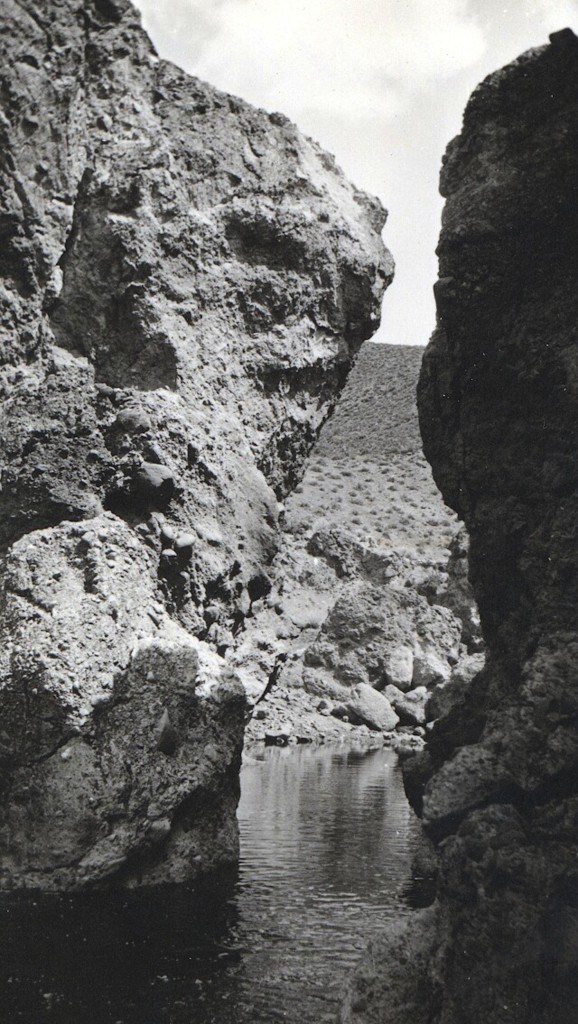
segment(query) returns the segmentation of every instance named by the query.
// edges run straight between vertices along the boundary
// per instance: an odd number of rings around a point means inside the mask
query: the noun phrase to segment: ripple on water
[[[381,930],[386,921],[408,911],[401,901],[401,890],[406,882],[419,828],[404,795],[396,756],[389,750],[364,751],[309,748],[296,749],[266,749],[261,763],[244,768],[239,816],[242,850],[238,889],[239,935],[274,935],[269,948],[245,962],[240,983],[243,997],[251,990],[255,996],[256,1021],[268,1021],[270,1011],[295,1024],[319,1020],[319,1004],[325,1004],[332,1020],[343,977],[355,964],[368,938]]]
[[[238,871],[225,872],[199,889],[171,888],[145,893],[67,898],[4,897],[0,905],[0,1018],[16,1022],[70,1024],[169,1024],[267,1024],[279,1020],[294,1024],[315,1024],[334,1020],[340,987],[371,936],[377,934],[387,921],[409,912],[401,897],[418,835],[418,825],[405,799],[396,757],[390,750],[362,751],[309,747],[266,750],[243,770],[240,808],[241,860]]]

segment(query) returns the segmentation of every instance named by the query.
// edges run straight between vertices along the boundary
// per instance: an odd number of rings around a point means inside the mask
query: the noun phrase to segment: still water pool
[[[402,895],[420,830],[406,802],[395,754],[388,750],[365,751],[303,747],[265,750],[253,755],[243,770],[240,808],[241,858],[239,869],[224,873],[198,891],[176,888],[139,894],[60,898],[3,897],[0,903],[0,1021],[34,1024],[267,1024],[318,1024],[334,1020],[341,986],[371,936],[377,934],[385,922],[411,912]]]

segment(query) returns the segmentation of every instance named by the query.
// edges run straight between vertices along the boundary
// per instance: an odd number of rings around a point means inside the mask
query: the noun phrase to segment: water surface
[[[240,867],[203,884],[201,890],[170,888],[146,893],[58,898],[3,897],[0,906],[0,1019],[28,1024],[93,1022],[97,1024],[270,1024],[275,1021],[311,1024],[334,1020],[341,985],[361,954],[368,938],[380,931],[386,921],[410,912],[402,897],[419,828],[406,802],[395,755],[389,750],[365,751],[303,747],[263,750],[243,768],[240,808],[241,856]]]

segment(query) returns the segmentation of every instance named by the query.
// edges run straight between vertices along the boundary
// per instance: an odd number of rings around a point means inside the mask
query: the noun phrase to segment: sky
[[[398,344],[426,344],[436,321],[431,287],[437,276],[436,249],[442,204],[438,191],[439,167],[448,141],[459,132],[463,110],[471,91],[487,75],[530,48],[548,43],[548,33],[570,26],[578,35],[578,0],[134,0],[160,56],[173,61],[188,72],[269,111],[281,111],[334,155],[345,173],[359,187],[378,195],[390,214],[383,236],[396,261],[396,276],[384,299],[382,326],[375,340]]]

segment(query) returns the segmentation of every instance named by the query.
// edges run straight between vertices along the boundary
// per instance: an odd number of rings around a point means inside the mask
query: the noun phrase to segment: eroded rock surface
[[[401,948],[395,942],[391,973],[387,962],[373,977],[381,1014],[377,1019],[365,984],[365,1008],[350,998],[343,1020],[360,1022],[378,1019],[397,1024],[420,1017],[419,1004],[430,1006],[429,1024],[570,1024],[578,1019],[578,836],[577,573],[578,469],[575,438],[578,419],[576,350],[578,237],[576,186],[578,179],[578,40],[568,29],[489,78],[474,92],[466,110],[462,134],[449,145],[440,182],[446,203],[439,249],[438,327],[425,358],[420,389],[420,416],[426,451],[445,499],[464,519],[471,538],[471,574],[490,655],[484,676],[432,733],[430,772],[423,796],[424,827],[439,845],[438,906],[433,920],[416,919],[417,947],[431,949],[429,956],[406,966],[413,979],[395,977]],[[388,980],[410,993],[403,1009],[388,993]]]
[[[270,587],[267,569],[277,546],[279,502],[299,479],[307,452],[346,377],[354,352],[378,325],[381,295],[394,270],[379,236],[386,216],[379,203],[348,185],[333,161],[282,116],[258,111],[159,60],[127,0],[7,0],[2,6],[0,265],[2,300],[0,319],[2,470],[0,529],[4,565],[0,707],[1,771],[0,886],[71,887],[117,881],[127,885],[188,878],[236,855],[235,808],[244,714],[243,689],[224,661],[236,635]]]

